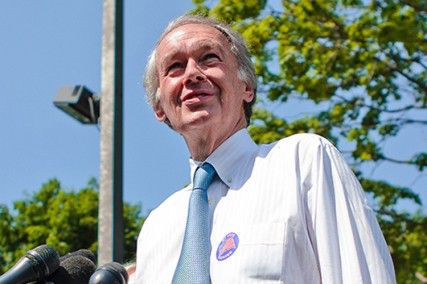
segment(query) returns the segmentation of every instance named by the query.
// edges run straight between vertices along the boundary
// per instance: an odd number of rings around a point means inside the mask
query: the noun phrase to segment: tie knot
[[[204,163],[196,169],[194,176],[193,183],[193,189],[200,189],[207,190],[212,181],[214,176],[216,172],[214,167],[210,164],[208,163]]]

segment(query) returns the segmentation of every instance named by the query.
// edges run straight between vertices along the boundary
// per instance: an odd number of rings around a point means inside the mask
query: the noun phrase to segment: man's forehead
[[[222,33],[218,28],[213,26],[202,23],[187,23],[178,26],[172,29],[165,34],[160,38],[160,42],[171,34],[183,34],[188,33],[195,30],[200,30],[209,33],[217,34],[217,32]]]
[[[220,44],[209,39],[195,39],[197,40],[177,41],[172,47],[171,45],[165,46],[166,48],[166,53],[163,57],[168,57],[168,55],[177,53],[188,52],[202,51],[213,50],[223,51],[223,45]],[[164,48],[160,50],[164,52]]]
[[[190,42],[195,41],[199,42],[205,46],[209,46],[213,47],[216,43],[226,41],[228,42],[228,38],[218,29],[214,27],[203,24],[198,24],[191,23],[179,26],[170,31],[161,38],[159,42],[158,47],[171,44],[178,44]]]
[[[178,27],[172,30],[160,40],[157,50],[157,56],[159,56],[163,59],[173,57],[174,54],[187,51],[201,50],[199,51],[217,49],[223,53],[228,43],[228,40],[221,31],[213,27],[201,24],[187,24]]]

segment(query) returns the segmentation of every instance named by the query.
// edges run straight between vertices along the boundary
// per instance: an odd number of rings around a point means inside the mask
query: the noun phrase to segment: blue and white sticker
[[[237,249],[239,244],[239,238],[237,234],[233,232],[229,232],[223,239],[218,246],[216,253],[217,260],[220,261],[224,260],[231,256]]]

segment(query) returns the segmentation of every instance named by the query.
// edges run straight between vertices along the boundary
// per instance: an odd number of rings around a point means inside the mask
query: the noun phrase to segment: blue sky
[[[96,127],[80,124],[53,106],[52,101],[61,86],[83,84],[99,94],[100,88],[101,38],[102,28],[102,1],[62,1],[30,1],[17,0],[0,2],[0,81],[1,85],[0,122],[0,202],[11,206],[13,201],[20,199],[40,188],[41,184],[52,178],[58,178],[66,189],[78,189],[84,187],[90,178],[99,176],[99,132]],[[164,27],[172,19],[184,13],[193,7],[191,0],[174,1],[170,0],[144,1],[131,0],[125,2],[124,52],[124,200],[132,202],[142,202],[144,213],[155,207],[174,191],[186,184],[189,179],[188,152],[182,138],[163,124],[156,121],[151,110],[145,102],[142,77],[147,57]],[[412,171],[406,171],[390,166],[381,166],[374,171],[376,176],[385,177],[406,186],[413,185],[425,198],[426,176]],[[408,149],[425,147],[427,133],[408,130],[405,137],[416,135]],[[285,107],[282,111],[290,116],[306,110],[298,110],[294,105]],[[404,142],[396,143],[398,151],[405,151]]]
[[[99,177],[99,132],[96,127],[80,124],[53,106],[52,102],[60,87],[66,85],[84,84],[95,92],[100,92],[100,73],[102,29],[102,1],[45,1],[2,1],[0,5],[0,82],[2,87],[0,109],[0,202],[11,206],[12,202],[34,192],[50,178],[58,178],[65,188],[78,189],[85,186],[90,177]],[[147,56],[164,27],[172,19],[193,7],[191,0],[175,0],[139,1],[125,2],[124,48],[124,199],[133,202],[141,202],[145,211],[155,207],[171,193],[189,181],[188,162],[188,152],[180,136],[155,120],[151,110],[145,102],[142,78]]]

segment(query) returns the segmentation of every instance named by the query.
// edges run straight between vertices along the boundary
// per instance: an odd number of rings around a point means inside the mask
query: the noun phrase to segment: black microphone
[[[38,281],[44,278],[49,275],[59,267],[59,256],[56,250],[47,245],[41,245],[29,251],[8,271],[0,277],[0,284],[21,284],[25,283]]]
[[[89,284],[127,284],[128,280],[128,275],[125,268],[120,264],[116,262],[112,262],[99,267],[96,269],[95,273],[90,277]]]
[[[76,255],[80,255],[85,257],[89,259],[96,265],[96,257],[93,252],[87,249],[79,249],[79,250],[66,254],[61,257],[60,258],[60,262],[68,258]]]
[[[88,284],[89,279],[96,269],[96,266],[92,260],[84,256],[79,254],[75,254],[71,253],[61,260],[60,265],[57,270],[48,277],[44,283],[67,284]]]

